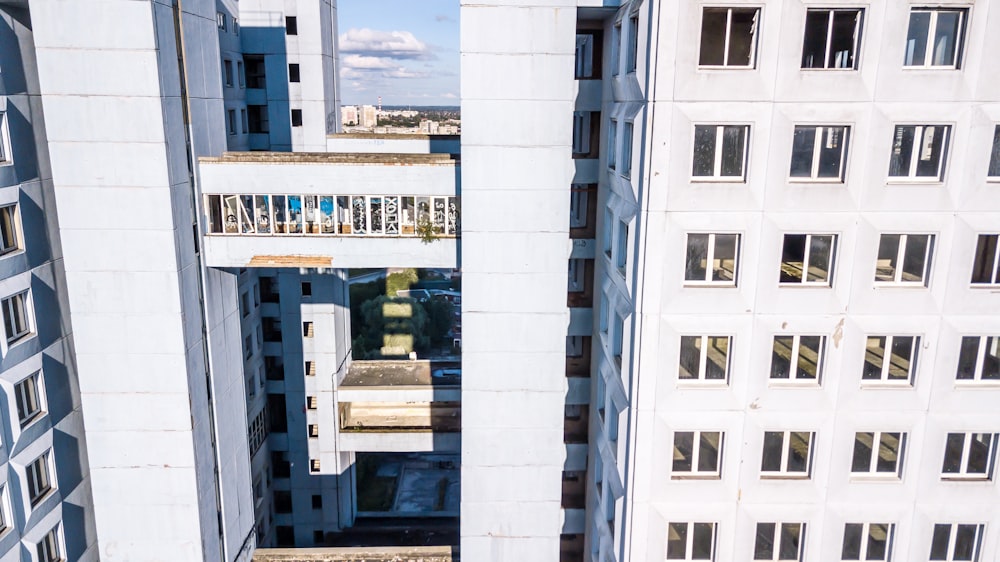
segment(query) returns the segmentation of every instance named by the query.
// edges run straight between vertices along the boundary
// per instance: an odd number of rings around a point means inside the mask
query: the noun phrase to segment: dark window
[[[301,282],[301,293],[303,297],[312,297],[312,291],[311,282]]]
[[[863,9],[853,9],[833,10],[829,9],[811,9],[807,11],[801,69],[851,69],[856,68],[857,49],[859,41]]]
[[[296,83],[300,82],[300,68],[299,64],[293,64],[289,64],[289,82]]]
[[[278,547],[295,547],[294,527],[290,526],[282,526],[280,525],[275,527],[276,531],[276,542]]]
[[[290,491],[284,491],[276,490],[274,493],[274,498],[275,512],[283,514],[292,512],[292,497]]]
[[[256,88],[261,89],[266,87],[265,73],[265,63],[263,55],[255,55],[250,54],[244,55],[246,88]]]
[[[268,394],[268,406],[271,432],[282,433],[287,433],[286,403],[284,394]]]
[[[297,17],[293,16],[286,16],[285,20],[286,34],[289,35],[297,35]]]
[[[313,539],[314,543],[318,546],[322,546],[325,541],[324,532],[321,530],[315,530],[313,533]]]
[[[271,464],[274,478],[290,478],[290,464],[287,459],[287,452],[281,451],[273,451],[271,454]]]
[[[297,127],[302,125],[302,109],[291,109],[291,125]]]
[[[575,79],[601,79],[601,71],[603,34],[600,30],[580,30],[576,36]]]
[[[322,499],[322,495],[312,495],[312,509],[322,509],[323,505]]]
[[[267,105],[248,105],[247,109],[248,113],[248,120],[249,132],[252,134],[265,134],[269,132],[269,122],[267,109]]]

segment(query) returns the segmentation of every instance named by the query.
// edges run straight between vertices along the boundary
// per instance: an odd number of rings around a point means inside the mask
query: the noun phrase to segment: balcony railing
[[[339,195],[205,194],[205,207],[208,217],[210,235],[299,236],[427,237],[432,236],[457,237],[460,232],[460,198],[456,196],[354,195]]]

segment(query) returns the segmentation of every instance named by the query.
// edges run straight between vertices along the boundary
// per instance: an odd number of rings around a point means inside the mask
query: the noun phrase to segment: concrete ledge
[[[417,547],[382,547],[322,548],[257,549],[253,555],[253,562],[451,562],[459,560],[457,547],[445,546]]]

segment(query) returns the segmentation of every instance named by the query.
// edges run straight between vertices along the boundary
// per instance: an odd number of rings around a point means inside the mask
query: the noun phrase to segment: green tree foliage
[[[418,276],[415,269],[408,269],[393,273],[387,276],[385,283],[386,295],[394,298],[399,290],[407,290],[418,281]]]
[[[411,351],[426,351],[431,343],[428,334],[428,315],[422,306],[413,299],[396,297],[380,296],[361,304],[361,326],[354,339],[354,356],[369,359],[406,356]]]

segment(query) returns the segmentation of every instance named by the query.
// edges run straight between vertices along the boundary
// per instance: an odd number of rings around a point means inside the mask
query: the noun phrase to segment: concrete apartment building
[[[579,0],[461,3],[462,137],[340,134],[335,2],[324,0],[73,1],[0,0],[0,293],[6,333],[0,344],[0,463],[0,560],[242,560],[287,555],[264,547],[326,547],[341,539],[379,548],[379,529],[455,527],[453,544],[467,560],[773,560],[994,560],[1000,552],[1000,496],[995,479],[1000,384],[1000,72],[989,55],[1000,50],[995,2],[692,2]],[[462,269],[460,359],[355,360],[351,324],[351,269]],[[394,479],[395,496],[382,508],[368,502],[374,479]],[[385,549],[371,556],[455,557],[455,553]],[[384,307],[384,316],[407,315],[406,303]],[[319,550],[308,554],[335,560],[350,553]]]

